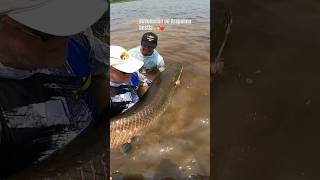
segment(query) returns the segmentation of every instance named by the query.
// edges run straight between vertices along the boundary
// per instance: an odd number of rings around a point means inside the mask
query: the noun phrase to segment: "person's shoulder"
[[[155,55],[160,55],[160,54],[155,48],[153,52]]]
[[[159,52],[158,52],[155,48],[153,53],[155,56],[162,57]]]
[[[158,59],[163,59],[163,58],[157,50],[154,50],[153,54],[155,58],[156,57]]]
[[[139,46],[132,48],[127,52],[131,53],[138,52],[139,48]]]

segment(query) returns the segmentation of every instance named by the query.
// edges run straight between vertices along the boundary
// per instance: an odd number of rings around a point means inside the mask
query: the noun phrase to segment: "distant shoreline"
[[[123,2],[136,1],[134,0],[110,0],[110,3],[118,3]]]

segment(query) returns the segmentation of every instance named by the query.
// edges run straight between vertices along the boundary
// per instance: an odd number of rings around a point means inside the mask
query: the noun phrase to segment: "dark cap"
[[[151,32],[146,32],[142,37],[141,42],[141,46],[149,46],[153,48],[156,48],[157,44],[158,37],[155,33]]]

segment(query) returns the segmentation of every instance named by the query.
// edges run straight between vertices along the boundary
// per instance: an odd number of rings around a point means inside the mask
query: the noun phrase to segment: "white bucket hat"
[[[0,0],[0,14],[4,13],[18,22],[36,30],[53,35],[60,36],[67,36],[75,34],[80,32],[91,26],[94,23],[108,10],[108,0]]]
[[[123,72],[128,73],[132,73],[137,71],[142,67],[144,63],[141,61],[131,56],[130,55],[127,50],[119,46],[111,45],[110,48],[110,65],[116,69]]]

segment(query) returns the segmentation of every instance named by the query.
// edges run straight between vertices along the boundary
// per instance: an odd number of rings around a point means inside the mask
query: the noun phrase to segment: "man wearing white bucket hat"
[[[68,40],[68,36],[77,34],[85,30],[98,20],[108,8],[106,0],[20,0],[2,0],[0,3],[0,16],[1,20],[0,27],[0,38],[1,36],[0,52],[8,52],[0,55],[0,64],[22,70],[32,70],[40,68],[52,67],[59,66],[65,62],[66,45]],[[6,42],[13,42],[9,44]]]
[[[125,111],[131,107],[138,102],[141,96],[147,91],[149,83],[152,82],[143,75],[137,72],[142,67],[144,63],[133,57],[129,55],[128,51],[123,48],[119,46],[115,46],[111,45],[110,48],[110,98],[110,107],[111,117]]]
[[[104,0],[0,0],[0,112],[0,179],[36,160],[46,158],[53,152],[70,142],[95,120],[97,120],[96,107],[91,95],[88,91],[92,76],[106,74],[107,65],[106,52],[98,52],[98,50],[106,51],[105,45],[93,36],[90,26],[97,22],[108,9],[108,1]],[[105,67],[98,71],[95,67]]]

